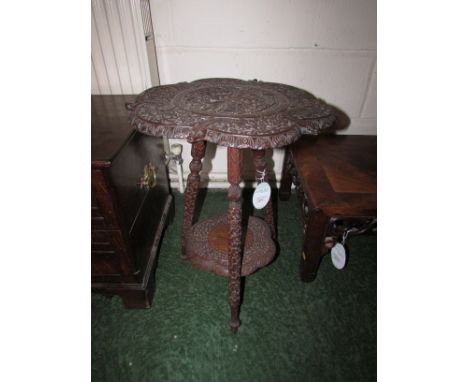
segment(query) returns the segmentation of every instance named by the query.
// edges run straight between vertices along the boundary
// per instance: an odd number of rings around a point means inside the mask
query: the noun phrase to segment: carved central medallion
[[[189,112],[216,117],[226,117],[243,118],[264,116],[276,113],[288,106],[289,102],[287,98],[280,93],[273,90],[261,88],[260,86],[227,85],[221,86],[209,86],[186,90],[181,92],[174,98],[173,103],[177,106]]]

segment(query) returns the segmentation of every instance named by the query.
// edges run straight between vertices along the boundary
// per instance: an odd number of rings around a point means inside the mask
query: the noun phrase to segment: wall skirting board
[[[210,174],[209,178],[201,176],[201,181],[200,188],[221,189],[228,189],[229,185],[226,174]],[[173,190],[178,190],[179,186],[178,179],[176,174],[170,174],[170,185]],[[240,184],[242,188],[247,187],[252,187],[255,185],[255,181],[253,180],[243,180]],[[279,188],[281,179],[277,177],[276,183],[276,187]],[[184,173],[184,184],[186,185],[187,176]]]

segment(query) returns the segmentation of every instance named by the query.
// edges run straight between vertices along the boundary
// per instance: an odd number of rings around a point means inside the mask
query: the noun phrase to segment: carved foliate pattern
[[[232,332],[236,332],[239,325],[240,288],[240,282],[242,259],[242,238],[241,215],[240,201],[231,202],[228,211],[228,223],[230,228],[229,241],[228,266],[229,270],[229,285],[228,290],[229,300],[229,304],[231,308],[231,317],[230,324]]]
[[[229,252],[226,246],[214,242],[213,232],[218,232],[221,226],[224,230],[228,224],[228,219],[227,214],[213,216],[203,221],[197,223],[193,225],[189,232],[187,251],[187,259],[191,262],[193,266],[216,274],[223,277],[229,277]],[[241,276],[246,276],[267,265],[273,260],[276,249],[275,245],[271,237],[271,233],[268,225],[261,218],[250,216],[246,236],[249,239],[244,240],[244,245],[241,258]]]
[[[287,145],[298,139],[301,134],[317,134],[322,130],[331,126],[335,118],[329,106],[305,91],[287,85],[264,82],[229,79],[206,79],[187,83],[182,83],[151,88],[139,95],[134,103],[129,105],[133,126],[142,133],[173,138],[186,139],[190,142],[205,140],[229,147],[263,149]]]
[[[240,86],[237,84],[224,84],[220,86],[217,82],[212,85],[206,84],[205,86],[186,89],[177,94],[173,101],[177,106],[190,112],[215,117],[237,117],[254,118],[275,113],[287,107],[289,99],[277,92],[254,86]]]
[[[239,325],[239,320],[238,316],[240,303],[240,280],[242,260],[242,229],[241,190],[239,184],[241,180],[241,169],[242,163],[241,150],[234,148],[228,148],[228,180],[230,184],[228,191],[229,206],[228,211],[229,239],[228,265],[229,273],[229,302],[231,309],[231,319],[230,323],[231,329],[235,334]]]
[[[191,171],[187,180],[187,186],[185,194],[184,207],[183,230],[182,250],[182,254],[185,255],[186,249],[186,243],[189,231],[193,223],[193,218],[195,206],[200,180],[200,173],[202,166],[202,160],[205,154],[206,142],[201,141],[193,143],[191,153],[193,159],[189,166]]]

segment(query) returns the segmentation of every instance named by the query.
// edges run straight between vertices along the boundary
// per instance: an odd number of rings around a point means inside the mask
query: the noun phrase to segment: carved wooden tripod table
[[[271,262],[275,254],[273,213],[271,200],[266,204],[264,214],[265,220],[251,216],[246,227],[242,224],[241,187],[242,148],[252,150],[257,174],[265,173],[265,149],[287,146],[295,141],[303,134],[317,134],[336,120],[329,106],[302,90],[282,84],[230,79],[204,79],[188,83],[181,83],[150,88],[139,95],[134,103],[129,105],[133,126],[142,133],[171,138],[185,139],[192,144],[192,159],[185,198],[182,248],[184,258],[189,260],[194,266],[229,278],[229,301],[231,312],[230,328],[234,334],[239,326],[240,286],[241,277],[246,276]],[[227,147],[228,179],[230,185],[228,191],[229,206],[227,215],[218,215],[193,225],[193,218],[206,142],[210,142]]]

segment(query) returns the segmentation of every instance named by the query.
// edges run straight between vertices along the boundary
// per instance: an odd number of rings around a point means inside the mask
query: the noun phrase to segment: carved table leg
[[[323,246],[328,223],[328,218],[322,211],[318,210],[316,211],[311,211],[308,216],[306,229],[303,247],[303,251],[300,262],[300,266],[301,280],[305,282],[313,281],[316,277],[323,253]]]
[[[229,206],[228,212],[229,238],[228,266],[229,270],[229,301],[231,313],[230,325],[232,334],[235,334],[240,324],[239,319],[241,270],[242,233],[241,220],[242,216],[241,199],[241,189],[239,185],[241,178],[241,168],[242,162],[240,149],[232,148],[229,147],[227,152],[228,160],[228,180],[230,184],[228,192]]]
[[[200,172],[202,168],[202,160],[205,154],[206,142],[204,141],[200,141],[198,142],[193,142],[191,150],[192,160],[189,167],[191,172],[188,177],[184,203],[183,229],[182,252],[183,258],[185,258],[186,240],[187,240],[189,231],[193,223],[193,221],[195,206],[200,180]]]
[[[283,201],[289,200],[291,194],[292,176],[292,169],[294,165],[293,163],[291,149],[287,146],[285,153],[284,162],[283,166],[279,192],[279,199]]]
[[[259,184],[264,172],[264,181],[268,183],[268,178],[266,173],[265,158],[265,150],[252,150],[253,157],[256,170],[256,179]],[[275,238],[275,228],[273,206],[272,201],[272,197],[271,197],[264,209],[264,216],[265,220],[271,228],[273,236]]]

